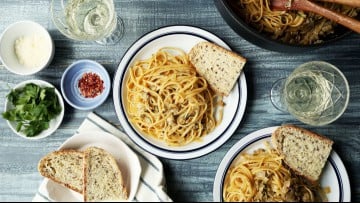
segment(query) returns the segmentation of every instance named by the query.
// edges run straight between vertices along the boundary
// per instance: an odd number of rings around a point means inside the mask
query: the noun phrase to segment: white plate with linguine
[[[240,198],[249,197],[247,193],[243,193],[239,197],[238,194],[240,194],[239,189],[234,187],[236,178],[235,176],[241,177],[245,169],[238,166],[243,166],[244,162],[244,155],[246,154],[252,156],[252,161],[256,163],[256,159],[261,157],[256,153],[258,149],[263,149],[267,152],[274,149],[271,146],[271,134],[278,126],[273,127],[265,128],[254,132],[246,136],[237,142],[225,155],[218,168],[215,178],[213,188],[213,199],[215,202],[240,201]],[[337,153],[333,149],[324,168],[320,180],[320,186],[323,190],[325,195],[323,199],[324,201],[335,202],[349,202],[351,199],[351,194],[350,183],[347,172],[343,163]],[[254,184],[252,186],[242,183],[235,187],[239,186],[248,191],[253,190]],[[261,159],[261,161],[267,160],[269,166],[271,166],[270,161],[274,161],[278,155],[274,155],[271,159]],[[268,183],[272,183],[271,188],[277,188],[277,185],[273,182],[272,178],[268,178]],[[233,171],[236,169],[238,173],[231,173],[228,171]],[[268,171],[274,171],[271,167],[269,167]],[[257,174],[251,174],[257,179]],[[252,170],[248,165],[245,168]],[[236,191],[237,194],[233,193],[230,191]],[[243,180],[248,179],[243,176]],[[277,183],[282,181],[276,180]],[[261,170],[260,167],[257,171]]]
[[[228,49],[231,49],[225,42],[215,35],[205,30],[195,27],[178,25],[163,27],[146,34],[135,42],[127,51],[121,61],[114,77],[113,86],[113,98],[116,114],[125,132],[138,146],[155,155],[171,159],[189,159],[199,157],[209,153],[218,148],[229,139],[238,126],[243,116],[247,100],[247,87],[244,73],[242,73],[228,97],[219,97],[208,91],[208,87],[203,80],[198,78],[193,71],[189,69],[187,54],[194,45],[202,41],[208,41],[213,42]],[[214,100],[209,98],[220,98],[221,102]],[[187,120],[194,125],[188,125]]]

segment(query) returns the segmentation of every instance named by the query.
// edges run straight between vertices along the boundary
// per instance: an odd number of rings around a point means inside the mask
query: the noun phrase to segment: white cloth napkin
[[[165,180],[163,170],[162,164],[158,158],[151,154],[143,150],[132,142],[126,135],[117,128],[107,122],[95,114],[91,112],[83,122],[80,126],[76,133],[79,133],[89,131],[104,131],[112,134],[116,136],[129,146],[134,152],[138,155],[142,169],[138,188],[137,192],[133,201],[160,202],[172,202],[171,198],[166,194]],[[55,201],[50,198],[49,193],[52,191],[48,191],[46,185],[49,180],[45,178],[41,184],[37,192],[32,201],[35,202],[48,202]],[[64,201],[66,201],[66,197],[63,197]]]

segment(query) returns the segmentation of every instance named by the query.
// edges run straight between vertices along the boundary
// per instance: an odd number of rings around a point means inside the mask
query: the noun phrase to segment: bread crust
[[[82,169],[82,167],[83,153],[79,151],[72,149],[63,149],[55,151],[54,151],[48,154],[41,159],[38,164],[38,170],[41,175],[57,183],[77,192],[82,194],[83,192],[82,185],[81,187],[77,187],[73,184],[70,182],[65,182],[58,179],[57,179],[49,173],[48,165],[55,156],[64,156],[72,154],[78,157],[80,162],[81,159],[81,165],[77,165],[77,163],[75,163],[74,167],[78,167]],[[83,179],[82,176],[81,179]]]
[[[240,75],[241,72],[247,60],[245,58],[234,52],[218,45],[214,43],[206,41],[203,41],[198,43],[190,50],[188,54],[190,62],[195,68],[200,76],[204,77],[208,82],[209,86],[217,93],[224,96],[228,96]]]
[[[275,148],[279,154],[284,156],[284,161],[293,171],[302,176],[314,184],[318,183],[320,176],[330,154],[332,149],[333,141],[325,136],[297,126],[290,124],[285,124],[276,129],[272,134],[271,141]],[[299,160],[299,155],[307,155],[307,157],[301,157],[310,160],[317,160],[318,162],[314,163],[310,162],[306,164],[300,165],[303,160]],[[284,143],[291,143],[295,143],[291,147],[291,149],[288,149],[289,145]],[[309,139],[315,143],[308,143]],[[304,151],[308,148],[311,151]],[[307,147],[304,145],[309,145]],[[315,149],[319,151],[313,150]],[[288,152],[291,150],[292,152]]]
[[[281,144],[284,137],[282,136],[281,135],[280,131],[286,128],[291,130],[294,131],[302,131],[303,133],[316,139],[318,139],[325,143],[329,145],[333,145],[334,142],[327,137],[323,135],[319,134],[301,127],[291,124],[285,124],[275,130],[271,137],[272,141],[273,144],[274,142],[277,146],[279,142]],[[279,145],[278,147],[280,147]]]

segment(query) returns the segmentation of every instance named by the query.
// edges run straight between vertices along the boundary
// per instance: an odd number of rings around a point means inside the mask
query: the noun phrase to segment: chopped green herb
[[[2,113],[3,118],[12,121],[17,122],[16,131],[21,131],[28,137],[32,137],[37,135],[43,131],[49,128],[49,122],[58,115],[59,115],[62,109],[54,88],[50,87],[41,87],[33,83],[29,83],[22,88],[14,89],[7,95],[7,99],[13,104],[14,108],[8,110]]]

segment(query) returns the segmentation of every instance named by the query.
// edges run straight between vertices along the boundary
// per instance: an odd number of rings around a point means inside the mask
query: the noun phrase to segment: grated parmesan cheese
[[[44,63],[47,59],[49,52],[46,39],[43,37],[35,35],[31,35],[33,36],[23,36],[16,39],[15,44],[15,53],[19,63],[27,67],[32,68],[38,67],[44,64]]]

